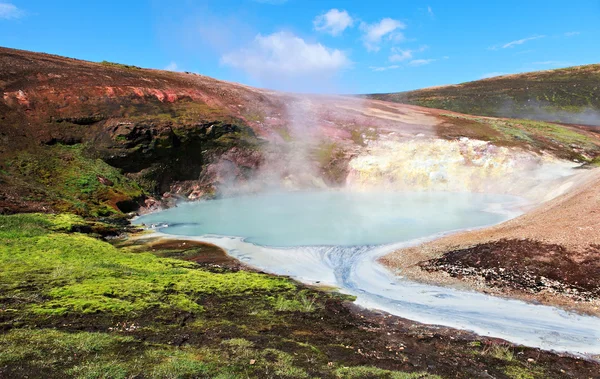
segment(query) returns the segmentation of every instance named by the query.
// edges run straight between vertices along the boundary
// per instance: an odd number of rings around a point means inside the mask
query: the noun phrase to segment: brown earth
[[[239,306],[220,304],[219,299],[205,299],[205,304],[214,320],[224,324],[200,334],[186,330],[195,320],[190,314],[167,315],[159,322],[181,326],[165,334],[148,333],[142,330],[132,334],[147,342],[197,346],[218,346],[221,341],[233,338],[245,338],[253,342],[257,348],[270,348],[275,347],[291,354],[297,354],[293,341],[299,338],[323,351],[331,361],[342,362],[350,366],[371,365],[390,370],[413,371],[424,371],[447,378],[513,378],[507,373],[516,367],[536,377],[569,378],[597,378],[598,363],[567,354],[558,354],[511,344],[496,338],[481,337],[473,333],[441,326],[426,325],[378,311],[367,310],[357,306],[341,297],[323,297],[322,293],[309,286],[297,284],[319,298],[322,303],[313,313],[299,312],[285,312],[285,322],[281,325],[263,326],[259,335],[248,336],[247,331],[256,326],[246,319],[245,308],[252,298],[238,298]],[[156,255],[187,259],[196,262],[203,268],[220,272],[244,270],[255,270],[231,258],[219,247],[201,242],[150,238],[142,237],[120,242],[119,246],[137,246],[141,251],[150,246]],[[93,320],[88,318],[79,320],[63,319],[52,323],[66,325],[68,330],[103,331],[116,321],[99,317]],[[152,318],[137,320],[128,320],[129,324],[148,325],[158,321]],[[316,367],[307,356],[305,368],[310,372]],[[509,350],[510,360],[496,352]],[[314,373],[319,376],[328,377],[325,373]],[[231,320],[228,326],[223,320]]]
[[[58,316],[36,317],[32,314],[13,319],[10,312],[0,312],[0,334],[24,328],[49,329],[72,333],[84,332],[105,333],[128,337],[130,341],[111,347],[111,353],[123,360],[139,357],[154,346],[172,346],[184,349],[200,347],[221,350],[225,349],[223,342],[239,337],[253,343],[253,353],[268,349],[277,349],[293,356],[296,367],[302,368],[313,377],[337,379],[329,362],[346,367],[365,366],[404,372],[422,372],[447,378],[485,378],[510,379],[525,375],[532,378],[598,378],[598,362],[566,354],[559,354],[511,344],[499,339],[482,337],[469,332],[433,325],[425,325],[380,312],[366,310],[354,305],[343,296],[316,290],[298,283],[298,290],[314,299],[314,310],[310,312],[268,310],[274,314],[267,318],[248,313],[261,307],[265,297],[277,294],[261,293],[249,293],[224,299],[214,295],[205,295],[200,302],[205,310],[201,315],[165,309],[125,315],[70,313]],[[189,241],[149,238],[142,236],[137,238],[113,240],[117,246],[126,247],[133,251],[151,251],[157,255],[188,259],[197,262],[201,269],[222,273],[249,269],[238,262],[227,258],[224,251],[213,245]],[[35,361],[23,360],[17,364],[0,365],[0,378],[62,378],[66,369],[83,357],[74,356],[67,358],[73,362],[59,361],[42,369]],[[254,371],[250,377],[272,378],[295,377],[266,371],[261,373]],[[365,378],[388,378],[389,374],[374,375]],[[228,353],[238,362],[239,358],[234,350]]]

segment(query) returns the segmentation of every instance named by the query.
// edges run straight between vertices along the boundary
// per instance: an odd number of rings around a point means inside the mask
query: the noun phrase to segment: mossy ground
[[[455,335],[454,331],[432,333],[425,327],[383,315],[373,316],[365,310],[355,314],[343,302],[345,297],[304,287],[288,279],[215,264],[198,264],[206,251],[215,253],[215,247],[177,242],[110,244],[89,235],[72,232],[81,229],[89,222],[76,215],[19,214],[0,218],[0,377],[60,378],[330,378],[409,378],[470,377],[484,368],[498,377],[541,378],[564,367],[579,375],[595,368],[590,363],[576,365],[571,360],[528,349],[511,347],[511,360],[504,354],[495,354],[486,340],[472,345]],[[533,354],[546,362],[530,369],[524,359]]]
[[[509,119],[495,119],[472,116],[451,114],[442,115],[449,119],[451,123],[446,123],[439,126],[437,132],[440,136],[451,139],[463,136],[471,138],[489,141],[499,146],[517,146],[539,152],[544,151],[561,158],[576,160],[583,163],[590,162],[596,157],[600,155],[600,142],[583,131],[561,125],[540,121]]]
[[[47,377],[120,378],[139,376],[155,378],[218,377],[283,377],[298,378],[315,376],[296,364],[300,350],[317,361],[325,359],[317,347],[295,341],[273,341],[273,347],[259,349],[249,340],[241,338],[225,338],[205,344],[175,346],[163,340],[166,335],[182,329],[187,333],[202,336],[223,329],[242,330],[247,337],[259,338],[261,330],[285,325],[290,313],[312,313],[320,307],[325,294],[299,288],[290,280],[252,272],[202,269],[195,263],[121,249],[87,235],[67,232],[86,222],[81,217],[70,215],[19,214],[11,216],[0,216],[0,330],[6,331],[0,335],[0,373],[14,377],[30,375]],[[234,323],[224,317],[233,310],[249,313]],[[286,352],[275,347],[281,343],[297,346],[296,353]],[[94,322],[86,327],[95,331],[77,331],[87,316]],[[76,328],[64,327],[74,323],[81,324]],[[170,324],[170,319],[185,320]],[[333,376],[333,367],[327,371]]]
[[[137,183],[123,175],[121,171],[107,164],[102,160],[93,158],[86,154],[86,146],[79,144],[69,146],[58,144],[50,146],[40,146],[33,150],[26,150],[6,159],[3,165],[4,169],[0,176],[0,181],[6,185],[16,187],[21,193],[27,193],[23,200],[35,203],[40,202],[51,204],[58,211],[69,212],[87,216],[107,216],[120,213],[117,203],[124,201],[133,201],[143,196],[144,192]]]

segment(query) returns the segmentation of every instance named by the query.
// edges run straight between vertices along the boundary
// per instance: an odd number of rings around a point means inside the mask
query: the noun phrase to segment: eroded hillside
[[[257,89],[216,80],[196,74],[152,70],[106,62],[95,63],[48,55],[7,49],[0,49],[1,122],[0,157],[0,203],[4,212],[29,210],[68,211],[84,215],[101,216],[133,211],[140,206],[152,207],[175,198],[195,199],[242,191],[254,191],[272,187],[297,188],[319,188],[341,186],[365,188],[382,185],[391,189],[486,190],[489,183],[502,183],[494,187],[508,193],[519,193],[569,174],[571,167],[593,163],[600,152],[598,135],[589,130],[540,122],[474,117],[419,107],[346,97],[297,95]],[[526,178],[523,188],[514,188],[509,181]]]

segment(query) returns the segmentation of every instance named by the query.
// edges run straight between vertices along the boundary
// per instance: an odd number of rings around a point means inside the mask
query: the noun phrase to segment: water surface
[[[408,240],[449,230],[493,224],[504,220],[507,215],[493,211],[494,205],[518,201],[514,196],[456,193],[369,193],[333,192],[298,192],[265,194],[183,204],[175,208],[141,217],[138,221],[148,224],[163,224],[168,226],[160,229],[169,234],[190,236],[213,235],[242,237],[248,242],[266,246],[290,247],[295,246],[357,246],[386,244]]]
[[[500,222],[518,214],[507,210],[520,203],[517,198],[501,195],[453,193],[397,193],[297,192],[290,193],[266,194],[184,204],[168,210],[140,217],[137,222],[156,227],[161,233],[213,243],[225,249],[230,255],[262,270],[281,275],[288,275],[306,283],[319,283],[338,287],[341,291],[357,296],[357,303],[366,307],[384,310],[396,315],[425,323],[442,325],[473,331],[479,334],[502,338],[515,343],[552,350],[600,355],[600,319],[571,313],[560,309],[490,296],[480,293],[418,283],[398,277],[377,262],[377,258],[396,249],[424,241],[442,233],[460,229],[482,227]]]

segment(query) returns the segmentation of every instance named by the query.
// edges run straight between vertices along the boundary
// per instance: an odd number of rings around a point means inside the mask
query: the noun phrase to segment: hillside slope
[[[469,114],[487,116],[521,118],[596,126],[600,126],[600,64],[594,64],[560,69],[501,76],[454,85],[434,87],[406,92],[368,95],[369,98],[448,110]]]
[[[32,211],[68,211],[87,216],[106,216],[130,212],[141,206],[152,207],[176,197],[190,199],[277,187],[290,189],[344,186],[365,187],[385,185],[388,189],[484,191],[488,189],[523,194],[510,183],[518,180],[525,187],[538,186],[565,174],[567,167],[593,161],[600,153],[599,135],[582,128],[561,126],[547,123],[472,117],[419,107],[346,97],[298,95],[251,88],[194,74],[145,69],[106,62],[96,63],[37,53],[0,48],[0,208],[5,212]],[[416,165],[399,169],[395,164],[404,159],[415,162],[414,149],[428,153],[429,166]],[[542,168],[553,175],[535,175]],[[394,166],[382,163],[393,158]]]

